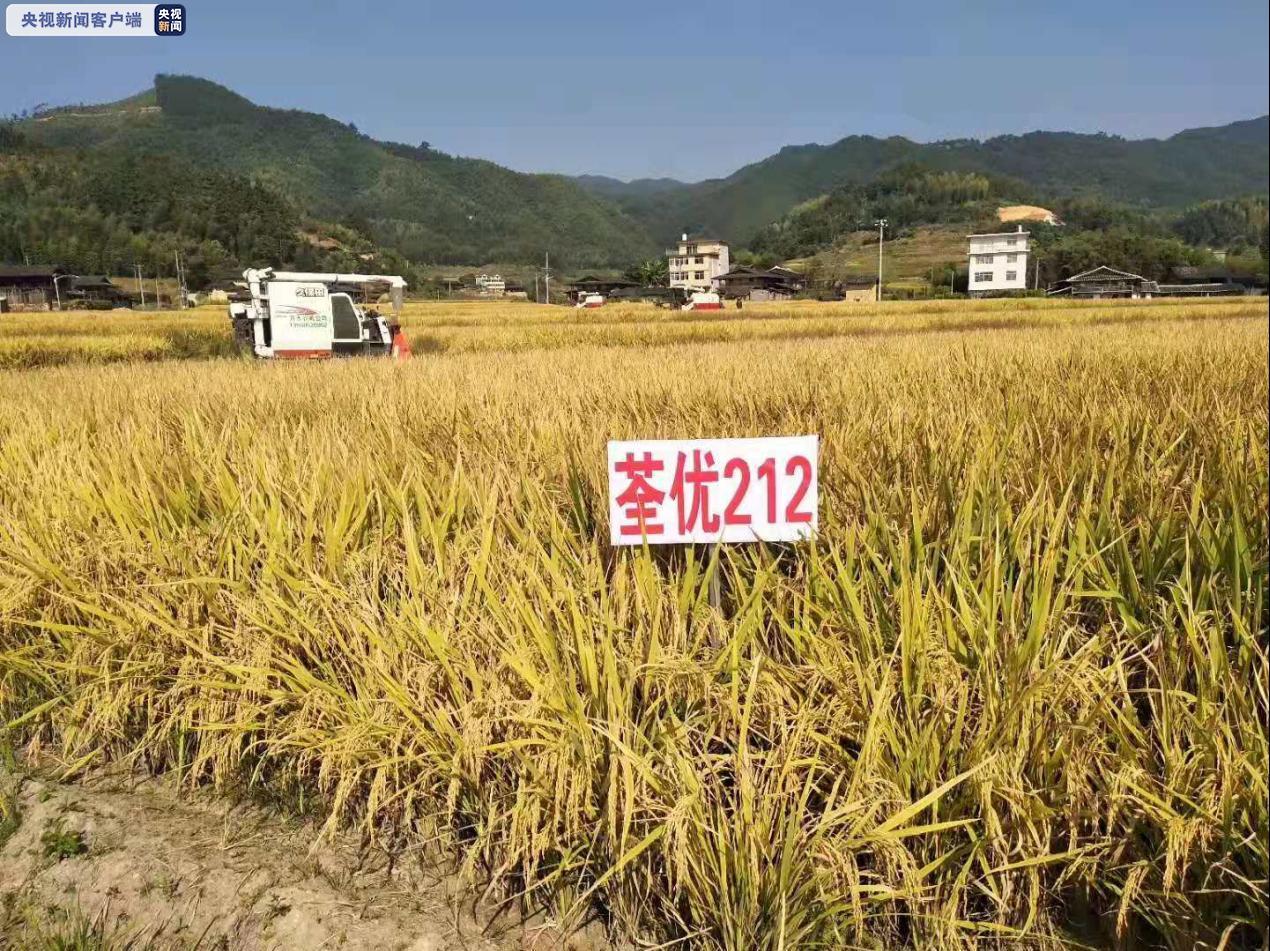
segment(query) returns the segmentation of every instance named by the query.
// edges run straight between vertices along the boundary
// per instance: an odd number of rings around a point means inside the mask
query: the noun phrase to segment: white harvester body
[[[260,358],[318,359],[357,354],[384,355],[392,354],[406,283],[400,276],[276,271],[271,268],[245,270],[244,277],[251,301],[229,304],[236,339]],[[341,287],[366,287],[386,284],[394,312],[391,323],[374,311],[364,311]]]
[[[714,292],[694,292],[680,310],[685,311],[714,310],[722,310],[722,304],[720,296]]]

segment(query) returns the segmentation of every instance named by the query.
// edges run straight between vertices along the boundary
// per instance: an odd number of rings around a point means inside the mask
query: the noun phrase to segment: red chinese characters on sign
[[[653,487],[649,481],[653,475],[664,468],[664,462],[653,458],[651,453],[645,452],[642,459],[637,459],[634,453],[630,453],[613,467],[617,474],[627,479],[625,488],[616,498],[616,503],[622,510],[623,520],[619,531],[624,536],[653,536],[662,534],[663,526],[658,521],[658,508],[666,494]]]
[[[610,538],[614,545],[709,542],[788,541],[809,537],[817,527],[818,488],[817,483],[818,439],[814,436],[742,439],[617,442],[609,443]]]
[[[677,502],[677,522],[680,533],[690,532],[699,528],[707,532],[717,532],[720,524],[719,517],[710,513],[710,485],[719,481],[720,473],[714,469],[714,455],[708,450],[693,449],[692,454],[693,459],[691,466],[686,467],[687,452],[678,452],[675,473],[669,495]]]

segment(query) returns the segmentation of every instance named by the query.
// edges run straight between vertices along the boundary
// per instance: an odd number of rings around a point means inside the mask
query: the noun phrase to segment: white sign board
[[[615,441],[608,442],[610,540],[613,545],[768,542],[794,541],[811,537],[818,527],[818,435],[761,438]]]

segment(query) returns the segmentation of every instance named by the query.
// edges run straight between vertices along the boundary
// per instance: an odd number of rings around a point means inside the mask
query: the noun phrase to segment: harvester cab
[[[391,355],[401,343],[399,321],[406,282],[399,276],[275,271],[271,268],[245,270],[244,277],[251,301],[231,303],[229,309],[235,340],[260,358],[317,359],[349,355]],[[383,287],[393,307],[390,321],[373,310],[365,310],[353,300]]]

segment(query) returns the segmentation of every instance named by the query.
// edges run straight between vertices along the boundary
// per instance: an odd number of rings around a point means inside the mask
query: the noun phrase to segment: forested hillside
[[[1264,273],[1267,235],[1267,201],[1261,196],[1202,202],[1180,210],[1132,206],[1091,195],[1053,199],[1016,180],[973,173],[942,171],[911,163],[890,170],[866,185],[845,185],[800,206],[760,231],[749,244],[752,251],[766,261],[812,257],[859,232],[871,230],[878,219],[887,219],[887,237],[903,236],[920,226],[954,227],[961,232],[1000,229],[996,209],[1005,204],[1039,204],[1055,210],[1063,224],[1056,227],[1031,222],[1027,226],[1037,240],[1041,259],[1052,280],[1109,261],[1147,276],[1164,278],[1172,267],[1213,261],[1206,249],[1227,250],[1241,270]]]
[[[790,146],[757,163],[746,166],[726,178],[646,192],[619,194],[609,185],[606,190],[623,209],[662,241],[670,241],[685,231],[709,235],[744,244],[763,226],[786,214],[793,207],[845,183],[864,184],[891,166],[914,158],[915,144],[901,138],[880,139],[855,135],[829,146]]]
[[[127,161],[157,155],[255,183],[310,218],[348,224],[413,261],[434,263],[538,260],[548,251],[561,263],[576,267],[628,263],[656,250],[647,233],[613,205],[562,176],[522,174],[483,160],[452,157],[427,147],[378,142],[331,118],[310,113],[261,107],[214,83],[189,77],[158,76],[153,93],[109,106],[57,110],[19,123],[16,131],[46,155],[73,155],[91,149],[95,161]]]
[[[882,173],[903,163],[919,163],[926,168],[1012,179],[1053,198],[1091,195],[1143,207],[1178,208],[1197,202],[1247,194],[1264,195],[1270,186],[1270,121],[1265,116],[1220,127],[1187,130],[1166,139],[1128,140],[1114,135],[1040,132],[978,140],[955,140],[921,144],[899,137],[851,136],[829,145],[790,146],[725,178],[650,192],[639,191],[623,194],[610,185],[604,187],[626,211],[664,241],[685,230],[707,233],[743,244],[798,205],[843,186],[865,186]]]
[[[406,270],[406,262],[393,251],[380,248],[355,229],[309,218],[280,193],[241,174],[198,166],[180,157],[108,151],[89,153],[79,150],[55,151],[31,147],[10,132],[0,143],[0,261],[55,263],[79,273],[126,274],[139,264],[145,273],[172,273],[178,251],[191,287],[201,286],[214,276],[232,273],[255,262],[311,269],[358,270],[373,261],[376,269],[397,273]]]
[[[873,228],[875,220],[885,218],[893,234],[923,224],[963,224],[968,228],[980,220],[991,219],[999,205],[1032,201],[1031,189],[1021,183],[980,174],[936,170],[917,164],[905,164],[885,172],[867,185],[845,185],[800,206],[758,232],[749,245],[754,252],[777,259],[804,257],[828,246],[844,234]]]
[[[518,173],[484,160],[450,156],[428,146],[375,141],[348,124],[314,113],[261,107],[219,85],[192,77],[158,76],[154,88],[120,102],[45,110],[0,124],[0,258],[62,263],[81,271],[123,271],[168,261],[180,250],[192,277],[251,264],[351,267],[374,260],[380,268],[492,262],[538,263],[545,252],[564,270],[624,267],[659,256],[662,244],[684,231],[716,235],[771,259],[811,256],[884,216],[898,229],[920,225],[961,226],[990,220],[996,205],[1024,201],[1062,210],[1076,230],[1121,232],[1152,241],[1183,241],[1191,246],[1254,247],[1262,240],[1270,152],[1266,117],[1212,129],[1193,129],[1163,140],[1130,141],[1113,136],[1046,133],[921,144],[902,138],[848,137],[830,145],[790,146],[723,179],[688,185],[667,178],[622,182],[602,176],[567,177]]]
[[[1178,266],[1197,265],[1210,271],[1260,275],[1264,281],[1268,268],[1267,199],[1258,196],[1199,203],[1179,211],[1144,211],[1091,198],[1058,203],[1058,210],[1065,223],[1062,227],[1033,226],[1043,279],[1054,280],[1107,262],[1150,278],[1164,280]],[[1224,261],[1220,262],[1210,254],[1210,248],[1226,252]]]
[[[871,225],[877,216],[888,218],[885,250],[888,279],[910,284],[932,283],[964,290],[966,274],[966,233],[1007,228],[997,219],[997,206],[1014,198],[1017,192],[996,193],[989,183],[986,201],[976,176],[913,172],[895,182],[837,189],[819,201],[808,203],[758,234],[751,257],[758,264],[795,260],[798,268],[818,279],[870,278],[876,271],[877,230]],[[1270,252],[1267,247],[1267,202],[1259,196],[1201,203],[1179,211],[1137,208],[1089,196],[1050,203],[1063,223],[1052,225],[1031,221],[1024,225],[1034,240],[1028,278],[1042,286],[1104,263],[1158,280],[1174,279],[1178,267],[1195,266],[1218,281],[1226,274],[1265,279],[1270,267]],[[1213,251],[1226,252],[1220,260]]]

